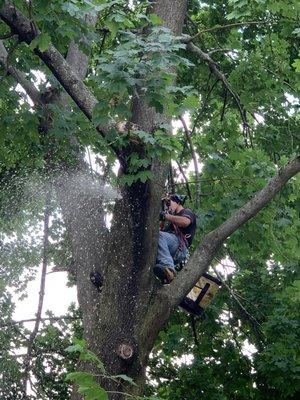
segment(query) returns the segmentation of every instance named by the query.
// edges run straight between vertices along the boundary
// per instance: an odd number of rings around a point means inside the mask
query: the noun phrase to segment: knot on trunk
[[[117,354],[120,358],[124,360],[129,361],[132,359],[134,353],[134,349],[133,348],[130,344],[126,343],[122,343],[118,346],[117,350]]]

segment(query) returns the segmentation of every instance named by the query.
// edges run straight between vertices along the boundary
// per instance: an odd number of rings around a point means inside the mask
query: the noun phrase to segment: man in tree
[[[156,265],[154,268],[154,273],[162,282],[167,284],[171,283],[175,275],[175,265],[185,259],[188,251],[188,247],[191,245],[196,229],[196,216],[192,211],[183,207],[183,205],[186,197],[175,194],[164,200],[167,210],[161,212],[160,216],[162,220],[167,220],[169,223],[166,229],[160,231],[159,234],[158,247]]]

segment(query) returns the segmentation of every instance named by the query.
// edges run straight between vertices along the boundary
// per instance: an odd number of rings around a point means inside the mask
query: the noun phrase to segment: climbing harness
[[[177,252],[179,251],[183,251],[184,247],[188,248],[188,244],[186,235],[183,234],[180,230],[176,224],[172,223],[175,234],[179,239],[179,243]]]
[[[162,200],[161,210],[161,216],[168,212],[170,205],[171,200],[172,200],[179,204],[183,205],[185,201],[187,196],[183,195],[177,195],[179,194],[171,195],[171,196],[167,194]],[[176,224],[172,223],[171,225],[172,225],[175,235],[179,238],[179,242],[178,249],[176,253],[177,254],[178,253],[183,251],[184,247],[188,248],[188,244],[187,240],[188,236],[183,234]],[[163,217],[160,224],[160,230],[163,230],[165,221]],[[176,260],[176,254],[175,257],[174,257]]]

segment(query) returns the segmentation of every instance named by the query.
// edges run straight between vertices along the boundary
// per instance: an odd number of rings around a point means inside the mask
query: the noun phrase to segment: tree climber
[[[160,214],[160,220],[168,221],[169,223],[165,229],[159,231],[159,235],[157,255],[156,264],[154,268],[154,273],[164,284],[168,284],[172,282],[175,276],[175,266],[185,259],[188,252],[188,248],[191,244],[196,230],[196,215],[190,210],[183,207],[183,205],[186,197],[175,194],[163,200],[165,208]]]

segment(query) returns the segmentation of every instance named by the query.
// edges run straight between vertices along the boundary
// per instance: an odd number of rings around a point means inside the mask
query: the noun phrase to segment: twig
[[[181,116],[180,115],[180,120],[183,126],[185,134],[186,140],[188,142],[193,160],[195,173],[195,201],[195,205],[197,209],[199,207],[200,199],[200,195],[201,191],[200,182],[199,177],[200,179],[198,163],[196,155],[193,144],[191,138],[191,134],[183,117]]]
[[[195,120],[193,127],[191,131],[191,135],[192,137],[194,133],[198,122],[201,117],[203,114],[205,110],[207,103],[212,92],[219,81],[219,79],[217,79],[213,84],[209,90],[203,102],[203,104],[200,111],[199,112]]]
[[[234,53],[238,53],[239,52],[235,49],[228,49],[218,48],[216,49],[210,50],[208,53],[210,56],[215,53],[221,52],[226,53],[230,52]]]
[[[12,32],[8,32],[10,33],[5,34],[1,36],[0,35],[0,40],[4,40],[14,37],[16,34]]]
[[[206,105],[210,96],[210,95],[218,82],[219,82],[219,79],[217,79],[213,84],[209,90],[203,102],[203,103],[202,107],[198,110],[198,114],[193,125],[193,128],[191,129],[190,136],[193,136],[195,132],[196,127],[199,120],[203,114],[204,111],[206,107]],[[183,146],[183,150],[181,153],[179,160],[180,164],[182,162],[185,152],[185,150],[187,141],[186,138]],[[208,87],[212,72],[210,71],[209,77],[207,81],[207,87]]]
[[[134,395],[123,392],[117,391],[107,391],[108,394],[119,394],[127,396],[131,398],[132,398],[136,399],[136,395],[135,397]]]
[[[265,318],[266,316],[266,315],[263,311],[262,312],[260,307],[238,293],[239,292],[234,291],[235,295],[236,296],[238,297],[249,304],[253,307],[255,307],[257,311],[261,314],[261,316]],[[241,269],[241,267],[237,261],[231,254],[228,250],[228,253],[231,260],[235,265],[239,267],[240,271]],[[219,263],[226,268],[226,267],[230,267],[228,264],[227,266],[220,260],[218,260]],[[233,291],[232,287],[231,290]]]
[[[105,28],[100,29],[98,30],[101,31],[103,34],[103,36],[100,47],[99,52],[98,54],[101,55],[104,45],[106,38],[106,37],[109,33],[110,32],[109,29]]]
[[[214,266],[212,266],[213,271],[214,271],[218,278],[227,289],[231,295],[237,303],[241,309],[247,316],[247,317],[259,327],[259,329],[261,329],[261,325],[254,316],[251,315],[248,311],[243,305],[237,297],[235,293],[226,282],[218,272]],[[216,258],[216,259],[219,263],[221,261]],[[263,336],[262,332],[261,333]]]
[[[76,320],[81,318],[79,317],[66,316],[62,316],[60,317],[56,317],[40,318],[41,323],[42,322],[47,321],[51,321],[70,320]],[[12,321],[8,323],[0,325],[0,328],[16,325],[26,323],[34,322],[38,319],[37,318],[34,318],[30,319],[26,319],[18,321]]]
[[[23,72],[12,66],[8,64],[7,57],[8,59],[8,53],[5,47],[2,42],[1,40],[0,43],[0,63],[6,68],[8,73],[21,85],[29,97],[32,99],[33,103],[37,105],[37,104],[42,105],[40,94],[38,90],[35,87],[32,82],[29,81]]]
[[[224,119],[225,112],[226,108],[227,100],[227,90],[225,87],[224,100],[223,107],[221,113],[220,121],[222,122]]]
[[[191,194],[188,180],[180,163],[176,160],[176,163],[185,181],[185,184],[186,188],[189,198],[191,198]]]
[[[218,30],[220,30],[233,27],[251,25],[260,25],[265,24],[268,22],[266,21],[245,21],[247,22],[243,22],[233,23],[221,26],[217,26],[210,28],[205,29],[200,31],[189,39],[192,41],[200,36],[204,33],[211,32]]]
[[[237,178],[225,177],[221,177],[223,178],[199,178],[200,182],[218,182],[222,183],[222,181],[250,181],[248,180],[254,181],[258,179],[262,179],[259,177],[253,177],[245,178],[241,177]],[[185,184],[181,182],[177,182],[179,183],[175,183],[175,185],[180,185]],[[187,182],[190,183],[196,183],[195,181],[191,181],[191,180]]]
[[[231,86],[224,74],[220,71],[218,67],[216,62],[211,58],[209,54],[202,51],[199,47],[195,46],[192,42],[188,42],[187,47],[187,49],[191,51],[197,55],[204,61],[208,63],[210,68],[215,75],[221,80],[223,84],[234,99],[239,110],[240,115],[243,123],[243,127],[248,127],[249,125],[247,121],[246,116],[239,97],[234,91]]]
[[[51,188],[47,189],[45,202],[44,221],[44,228],[43,251],[42,268],[38,306],[36,315],[36,319],[34,328],[29,338],[28,342],[27,355],[24,360],[23,388],[24,395],[27,396],[27,383],[29,378],[30,370],[31,358],[34,344],[41,320],[42,311],[45,292],[45,282],[47,269],[48,259],[49,235],[50,204],[51,198]]]
[[[267,67],[263,65],[263,68],[268,72],[274,76],[280,78],[281,78],[279,74],[271,70]],[[294,92],[297,91],[285,80],[283,80],[283,83],[286,85]]]
[[[171,193],[175,193],[175,184],[173,172],[172,164],[170,161],[169,165],[168,182],[168,186],[170,187],[171,191]]]
[[[29,381],[31,390],[35,393],[36,396],[40,395],[39,394],[34,383],[33,382],[30,376],[29,377]]]

